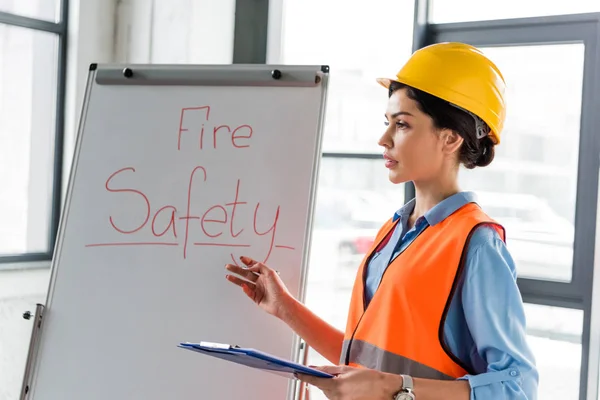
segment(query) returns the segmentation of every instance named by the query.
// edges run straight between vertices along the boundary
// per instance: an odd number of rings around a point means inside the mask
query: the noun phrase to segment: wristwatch
[[[411,376],[405,375],[401,375],[403,382],[401,390],[395,395],[393,400],[415,400],[416,398],[413,392],[413,381]]]

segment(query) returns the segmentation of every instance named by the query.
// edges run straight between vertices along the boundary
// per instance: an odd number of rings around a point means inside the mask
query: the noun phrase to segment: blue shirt
[[[484,225],[475,230],[468,245],[464,270],[450,305],[444,325],[444,337],[449,349],[473,374],[458,379],[468,380],[471,388],[471,400],[485,400],[506,399],[537,400],[538,373],[533,355],[526,338],[526,319],[521,296],[516,281],[516,272],[514,262],[503,241],[494,228]],[[407,224],[409,217],[414,209],[414,198],[394,214],[394,221],[400,219],[387,245],[372,256],[368,267],[365,284],[366,301],[370,302],[390,261],[399,255],[428,226],[434,226],[463,206],[476,200],[475,194],[470,192],[460,192],[442,201],[417,220],[409,231]]]

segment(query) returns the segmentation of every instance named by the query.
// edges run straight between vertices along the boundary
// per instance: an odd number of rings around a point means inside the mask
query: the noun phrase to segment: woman
[[[469,169],[486,166],[492,162],[505,119],[504,80],[498,68],[476,48],[460,43],[443,43],[426,47],[414,53],[394,79],[377,79],[388,90],[389,100],[385,115],[387,128],[379,139],[392,183],[414,182],[416,196],[396,212],[378,233],[374,246],[359,268],[352,296],[346,332],[342,333],[325,322],[292,297],[273,270],[246,257],[241,258],[247,269],[227,265],[227,269],[239,276],[227,276],[228,280],[242,287],[245,294],[266,311],[284,321],[313,348],[337,366],[320,368],[336,376],[332,380],[299,375],[303,381],[321,388],[328,398],[341,400],[384,399],[452,400],[537,399],[538,376],[533,356],[526,339],[524,308],[516,282],[515,265],[505,245],[503,228],[485,214],[477,204],[474,193],[460,191],[457,178],[460,163]]]

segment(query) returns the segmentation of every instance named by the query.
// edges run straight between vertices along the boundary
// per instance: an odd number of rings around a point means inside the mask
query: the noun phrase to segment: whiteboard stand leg
[[[307,384],[303,382],[298,382],[298,386],[297,397],[298,400],[309,400],[309,388]],[[302,364],[306,365],[308,361],[308,355],[309,347],[306,342],[302,339],[300,339],[300,348],[301,352]]]
[[[23,380],[21,392],[19,399],[22,400],[26,400],[30,387],[31,372],[36,349],[39,338],[41,327],[44,308],[44,305],[38,303],[36,306],[36,310],[34,316],[33,324],[28,353]],[[28,311],[23,314],[23,318],[29,320],[32,316],[30,311]]]

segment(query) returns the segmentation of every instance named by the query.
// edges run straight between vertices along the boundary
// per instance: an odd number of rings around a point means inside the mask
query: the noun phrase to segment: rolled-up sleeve
[[[468,375],[462,378],[469,381],[471,389],[471,400],[493,400],[498,399],[537,400],[538,376],[534,356],[527,342],[526,329],[526,319],[522,299],[516,281],[516,274],[514,262],[504,243],[493,229],[487,226],[478,229],[477,233],[482,240],[477,240],[477,247],[469,248],[465,268],[465,274],[462,289],[462,304],[466,321],[475,346],[473,350],[486,366],[486,371],[475,375]]]

